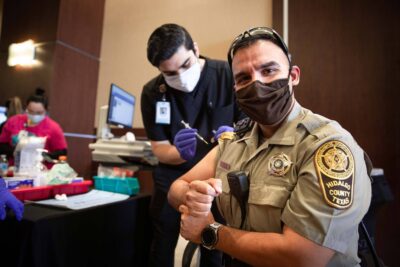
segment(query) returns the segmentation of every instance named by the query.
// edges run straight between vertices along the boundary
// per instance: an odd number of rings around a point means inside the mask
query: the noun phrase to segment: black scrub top
[[[150,81],[144,86],[141,97],[141,109],[144,126],[149,139],[153,141],[159,141],[168,140],[172,145],[174,137],[178,131],[184,128],[180,121],[185,120],[192,128],[196,128],[199,134],[207,140],[210,144],[208,145],[197,139],[197,148],[195,157],[191,160],[179,165],[172,165],[159,163],[153,175],[156,187],[167,193],[172,182],[192,167],[206,155],[213,147],[217,143],[211,144],[210,141],[213,136],[213,130],[217,130],[219,126],[226,125],[232,126],[234,122],[239,120],[245,116],[239,109],[236,103],[231,70],[226,62],[217,60],[206,59],[199,81],[194,90],[190,93],[186,93],[169,87],[161,74]],[[156,103],[159,101],[166,101],[170,102],[171,123],[168,125],[155,123],[156,113]]]

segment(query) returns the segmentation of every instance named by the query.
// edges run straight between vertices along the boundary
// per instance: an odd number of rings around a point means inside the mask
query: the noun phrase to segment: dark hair
[[[260,40],[265,40],[269,41],[273,43],[277,46],[284,52],[287,57],[289,62],[289,66],[291,67],[291,56],[285,43],[281,36],[277,32],[271,28],[265,27],[256,27],[252,28],[237,36],[232,43],[228,52],[228,61],[230,66],[232,67],[232,63],[233,57],[238,50],[248,47],[252,45],[256,42]]]
[[[194,46],[193,41],[190,35],[185,28],[179,25],[175,24],[164,24],[156,29],[150,36],[147,45],[147,57],[150,63],[154,66],[158,68],[161,62],[170,58],[175,54],[179,47],[184,45],[186,49],[194,51]]]
[[[48,100],[45,94],[45,90],[41,88],[36,88],[35,92],[36,93],[28,97],[26,104],[29,105],[30,102],[41,103],[42,103],[45,109],[47,110],[48,106]]]

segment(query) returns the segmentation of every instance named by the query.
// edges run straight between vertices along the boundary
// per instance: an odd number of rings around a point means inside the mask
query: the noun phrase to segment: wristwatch
[[[215,247],[218,241],[218,233],[219,229],[222,225],[219,223],[215,222],[215,223],[210,224],[205,228],[203,230],[201,234],[201,238],[202,246],[210,250],[213,250]]]

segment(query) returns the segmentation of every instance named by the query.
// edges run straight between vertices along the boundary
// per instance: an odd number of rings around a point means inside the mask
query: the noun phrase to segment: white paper
[[[110,192],[98,190],[91,190],[90,192],[83,194],[72,196],[68,196],[67,200],[63,201],[52,199],[45,200],[33,202],[37,204],[48,205],[67,208],[73,210],[77,210],[97,206],[115,202],[124,200],[130,197],[128,195]]]

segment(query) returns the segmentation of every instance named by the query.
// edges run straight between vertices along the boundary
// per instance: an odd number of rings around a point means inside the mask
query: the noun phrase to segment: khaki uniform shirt
[[[287,120],[270,139],[263,140],[257,123],[242,138],[236,137],[232,140],[220,141],[217,163],[216,178],[222,179],[222,193],[217,199],[218,206],[228,225],[239,229],[241,222],[241,212],[239,204],[230,193],[227,177],[228,172],[242,170],[247,174],[249,181],[249,196],[247,206],[247,214],[242,229],[249,231],[282,233],[283,223],[302,236],[322,246],[332,249],[336,252],[327,266],[359,266],[358,249],[358,225],[369,208],[371,197],[371,184],[366,168],[363,151],[350,134],[336,122],[315,114],[296,103]],[[326,173],[330,174],[330,168],[338,173],[339,179],[326,177],[320,178],[320,166],[327,165]],[[352,179],[342,180],[344,173],[353,170]],[[286,168],[282,168],[282,159],[286,163]],[[338,151],[331,148],[338,144]]]

